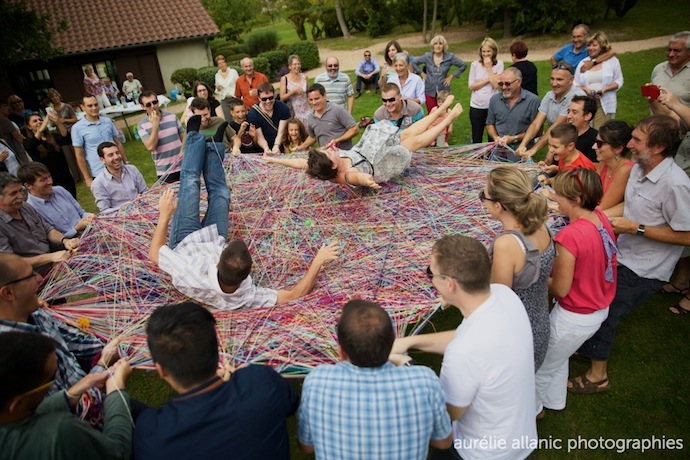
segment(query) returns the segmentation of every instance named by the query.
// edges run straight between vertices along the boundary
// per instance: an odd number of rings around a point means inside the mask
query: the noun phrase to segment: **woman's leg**
[[[412,136],[402,136],[407,130],[402,132],[400,145],[401,145],[411,151],[415,151],[428,146],[450,125],[462,114],[463,110],[462,106],[458,103],[439,124],[430,127],[420,134]],[[442,106],[432,114],[424,118],[429,118],[438,112],[445,111],[445,107]],[[418,121],[415,125],[424,120],[424,119]]]
[[[415,136],[421,134],[428,130],[432,123],[439,118],[442,114],[446,112],[446,109],[450,107],[454,99],[454,95],[450,95],[439,108],[411,125],[400,133],[401,143],[406,137]]]

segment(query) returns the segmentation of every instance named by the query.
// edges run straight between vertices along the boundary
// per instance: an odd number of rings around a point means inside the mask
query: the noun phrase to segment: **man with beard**
[[[582,345],[578,354],[592,360],[592,366],[585,374],[569,379],[568,391],[572,393],[591,394],[608,390],[610,385],[607,370],[608,361],[615,335],[615,328],[624,315],[643,303],[668,281],[685,245],[690,245],[690,209],[687,205],[690,200],[690,180],[683,170],[672,160],[680,141],[678,123],[671,116],[655,115],[641,121],[633,131],[631,140],[628,145],[637,164],[633,167],[625,191],[625,201],[607,211],[611,219],[615,233],[619,235],[617,243],[619,252],[616,296],[610,306],[609,315],[595,335]]]

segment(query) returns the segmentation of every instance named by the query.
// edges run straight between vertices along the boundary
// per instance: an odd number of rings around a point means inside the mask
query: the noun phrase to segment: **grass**
[[[603,394],[588,396],[569,395],[567,410],[560,412],[548,412],[546,418],[538,423],[539,437],[554,446],[560,440],[562,449],[540,449],[531,456],[536,459],[607,459],[620,456],[615,450],[608,449],[567,451],[568,441],[576,441],[578,436],[584,439],[649,439],[653,436],[659,439],[683,439],[690,430],[690,363],[688,359],[688,318],[669,315],[665,309],[680,297],[658,294],[622,320],[618,330],[619,334],[612,350],[610,370],[611,390]],[[689,4],[662,0],[654,2],[641,0],[622,22],[614,18],[600,28],[623,34],[630,28],[636,32],[625,36],[639,38],[667,34],[688,28]],[[619,107],[617,117],[634,124],[648,114],[647,105],[639,94],[639,86],[648,81],[652,67],[664,59],[664,49],[657,49],[620,55],[626,83],[618,94]],[[134,397],[154,406],[160,406],[174,394],[171,388],[153,373],[136,371],[127,385]],[[155,180],[155,173],[149,152],[137,141],[128,141],[125,146],[129,159],[138,166],[149,184]],[[685,438],[682,450],[650,450],[646,452],[630,448],[625,453],[626,458],[679,459],[689,458],[687,445],[690,438]],[[437,314],[425,332],[453,329],[462,321],[457,309]],[[380,96],[370,92],[355,101],[354,118],[372,114],[380,104]],[[470,133],[468,117],[464,115],[456,123],[451,143],[464,144]],[[453,86],[453,93],[466,109],[470,107],[466,72]],[[540,76],[539,93],[543,96],[548,90],[549,63],[536,61]],[[313,458],[301,454],[296,447],[296,417],[290,417],[289,426],[293,459]],[[414,358],[439,372],[440,357],[419,353]],[[86,209],[95,210],[90,193],[81,183],[79,189],[80,202]],[[336,40],[319,43],[335,48],[334,43],[341,43],[349,49],[359,46],[359,36],[352,41]],[[657,15],[657,9],[675,13],[662,21],[650,21]],[[578,375],[587,369],[583,363],[572,363],[571,374]],[[567,37],[556,37],[558,44],[567,41]],[[302,382],[294,380],[294,384],[298,389]]]

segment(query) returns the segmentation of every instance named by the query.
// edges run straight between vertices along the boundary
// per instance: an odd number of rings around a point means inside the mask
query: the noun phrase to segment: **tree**
[[[428,0],[424,0],[423,3],[423,15],[422,19],[423,21],[422,36],[424,44],[429,42],[427,27],[428,4]]]
[[[11,1],[0,1],[0,30],[4,31],[0,35],[0,68],[4,69],[21,61],[32,59],[41,60],[46,60],[60,53],[60,49],[53,46],[53,33],[67,30],[67,24],[63,21],[56,29],[52,26],[49,14],[39,14],[26,8],[24,4]]]
[[[349,30],[344,14],[342,5],[340,0],[334,0],[334,4],[339,25],[343,34],[343,37],[347,39],[352,38],[352,36]]]

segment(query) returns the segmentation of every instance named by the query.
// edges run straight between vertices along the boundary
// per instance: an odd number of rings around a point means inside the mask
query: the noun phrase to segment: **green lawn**
[[[673,316],[666,312],[666,307],[678,300],[679,296],[657,295],[622,321],[612,353],[610,366],[611,390],[606,393],[590,396],[569,396],[567,409],[559,413],[551,412],[538,425],[540,438],[557,445],[560,439],[562,449],[536,451],[532,458],[608,459],[620,455],[614,450],[579,450],[567,452],[568,440],[602,438],[619,439],[681,438],[685,442],[682,450],[652,450],[644,453],[630,449],[625,452],[625,458],[680,459],[690,458],[688,450],[690,427],[690,363],[688,359],[690,318]],[[633,124],[648,115],[647,105],[639,94],[639,86],[647,81],[653,66],[664,59],[664,49],[658,49],[620,55],[626,85],[618,93],[619,105],[617,117]],[[128,385],[134,397],[153,405],[160,405],[172,395],[172,390],[152,373],[136,371]],[[139,167],[150,184],[156,179],[149,154],[138,141],[129,141],[125,145],[129,159]],[[355,101],[355,118],[371,114],[380,104],[380,96],[370,92]],[[445,330],[457,327],[460,321],[459,312],[453,311],[439,313],[427,329]],[[453,86],[453,92],[466,109],[470,107],[466,72]],[[469,119],[464,115],[456,123],[451,143],[464,143],[469,135]],[[547,93],[550,68],[547,62],[537,62],[540,75],[540,95]],[[293,459],[310,458],[299,453],[296,447],[296,420],[292,417],[289,425]],[[440,362],[438,357],[419,353],[414,357],[438,371]],[[85,208],[94,210],[93,201],[84,186],[79,187],[80,201]],[[571,372],[577,375],[587,369],[583,363],[572,363]],[[668,18],[678,30],[682,28],[679,23],[690,18],[686,13],[682,18]],[[652,2],[644,1],[630,13],[631,20],[637,8],[650,14],[652,10],[643,10]],[[667,0],[663,0],[653,5],[671,5]]]

